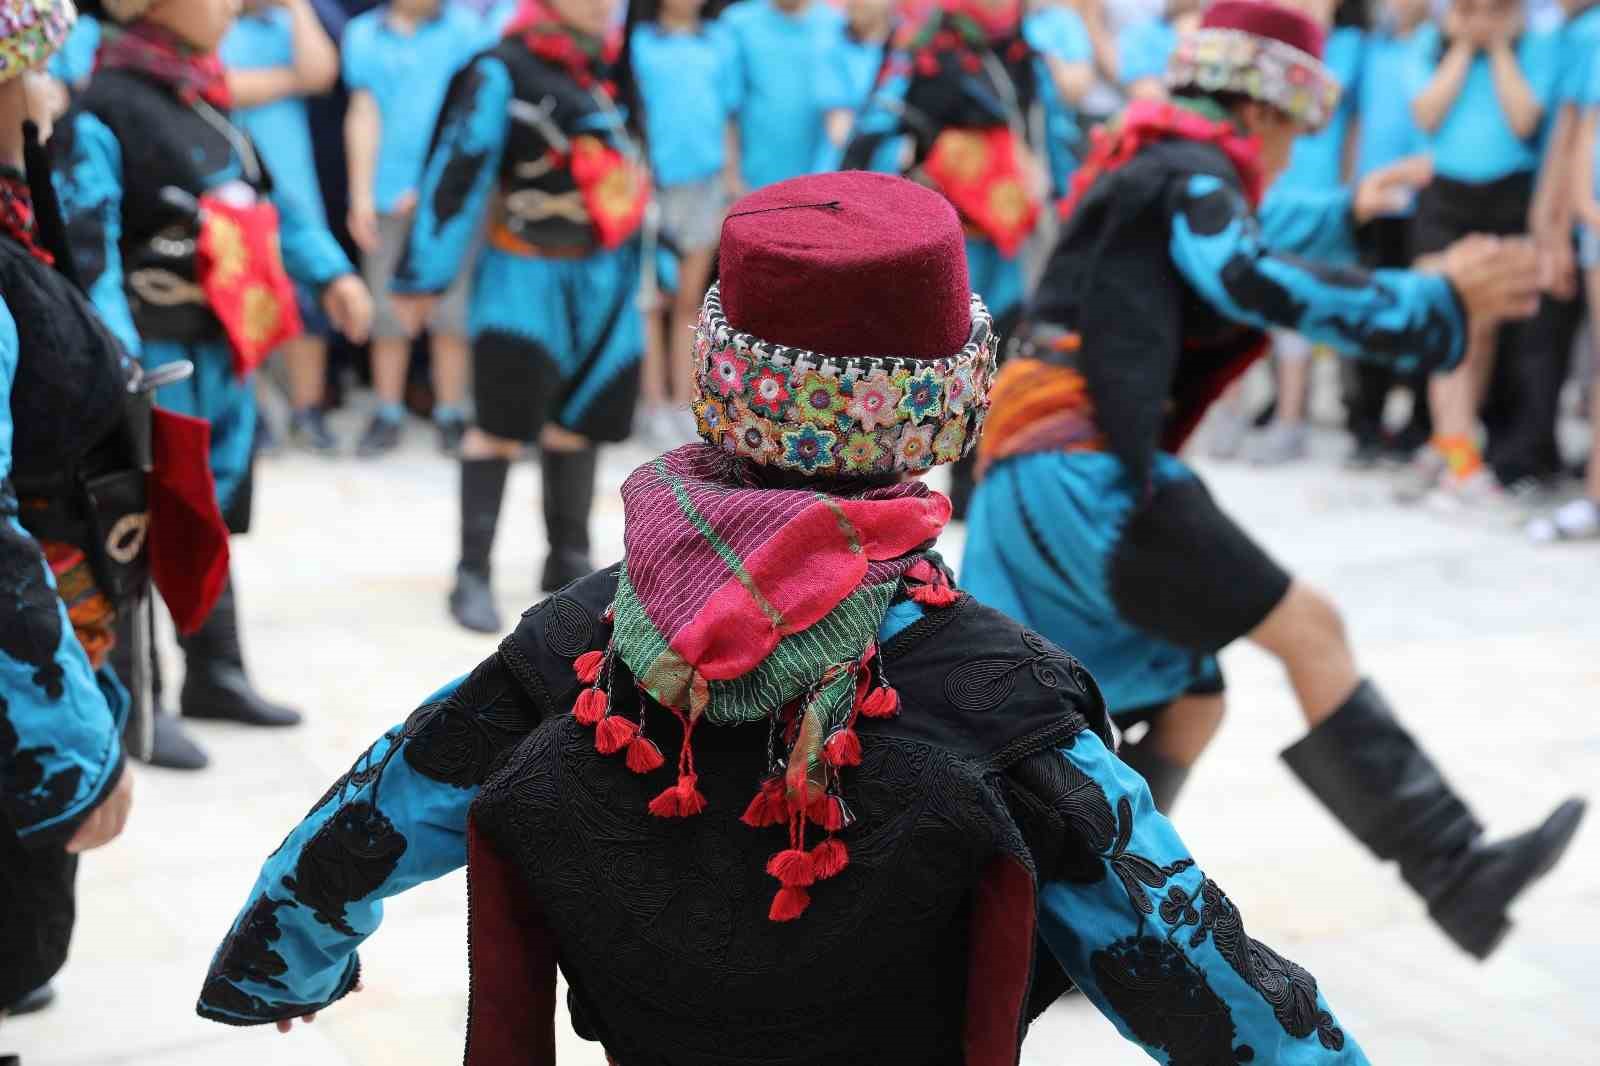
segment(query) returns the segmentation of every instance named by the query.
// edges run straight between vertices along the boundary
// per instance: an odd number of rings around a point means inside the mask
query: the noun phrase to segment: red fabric
[[[222,60],[216,52],[200,54],[170,30],[146,19],[140,19],[123,26],[109,25],[96,56],[96,69],[127,69],[150,76],[169,85],[186,104],[200,99],[221,110],[228,110],[232,104]]]
[[[961,222],[948,201],[936,192],[900,178],[858,171],[803,177],[769,186],[735,203],[723,226],[720,251],[722,303],[732,327],[766,341],[838,356],[897,355],[929,359],[956,355],[966,343],[970,329],[970,290]]]
[[[1239,174],[1246,196],[1253,207],[1258,206],[1265,189],[1265,176],[1261,161],[1259,139],[1245,135],[1231,123],[1215,121],[1171,101],[1135,100],[1113,124],[1094,128],[1091,135],[1091,151],[1073,177],[1069,193],[1058,206],[1061,219],[1066,221],[1099,178],[1122,167],[1146,146],[1168,139],[1185,139],[1215,144],[1227,155]]]
[[[210,427],[206,421],[158,408],[152,417],[153,469],[148,481],[150,521],[147,547],[152,578],[170,612],[180,634],[193,634],[209,615],[226,582],[229,570],[228,532],[217,502],[215,485],[209,463]]]
[[[650,201],[650,176],[647,169],[596,137],[585,135],[573,140],[570,169],[593,227],[603,247],[614,250],[629,239],[639,230]]]
[[[1326,34],[1321,25],[1302,12],[1267,0],[1217,0],[1203,13],[1201,27],[1235,30],[1284,42],[1319,59],[1323,57]]]
[[[609,79],[610,69],[621,53],[621,33],[616,32],[601,40],[580,32],[561,21],[551,9],[540,0],[525,0],[504,29],[505,38],[520,37],[533,55],[561,67],[583,90],[594,87],[598,78],[600,88],[609,96],[616,97],[616,87]]]
[[[965,1066],[1015,1066],[1019,1059],[1036,936],[1036,897],[1033,875],[1016,857],[1000,856],[988,865],[976,891],[972,910],[967,1005],[964,1040]]]
[[[54,256],[39,244],[39,232],[33,205],[31,190],[26,180],[20,173],[5,168],[0,170],[0,231],[12,238],[37,260],[48,266],[54,266]]]
[[[279,245],[279,217],[275,206],[263,199],[247,206],[227,203],[216,196],[201,196],[201,229],[196,248],[198,280],[211,309],[224,326],[234,354],[234,370],[241,379],[249,376],[275,349],[303,332],[295,290],[283,265]]]
[[[985,129],[946,129],[938,135],[922,169],[951,201],[963,217],[997,245],[1005,256],[1014,257],[1032,232],[1041,208],[1039,199],[1030,189],[1025,150],[1009,127],[1002,126]]]
[[[468,818],[469,1009],[464,1066],[555,1066],[555,1023],[558,946],[539,909],[511,865],[497,853]]]
[[[1179,398],[1162,434],[1162,449],[1175,454],[1180,452],[1211,406],[1229,386],[1267,352],[1271,341],[1262,335],[1236,358],[1199,383],[1189,395]]]

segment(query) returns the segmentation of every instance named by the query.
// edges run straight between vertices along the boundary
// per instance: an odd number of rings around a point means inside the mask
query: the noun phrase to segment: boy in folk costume
[[[898,29],[877,89],[856,123],[853,138],[844,155],[843,167],[870,169],[887,158],[899,166],[899,155],[882,152],[884,142],[909,136],[913,145],[908,176],[936,188],[952,202],[967,229],[966,252],[974,288],[991,310],[1002,345],[1019,317],[1025,293],[1021,250],[1033,232],[1042,207],[1046,177],[1026,141],[1027,116],[1032,106],[1042,60],[1023,36],[1021,0],[942,0],[907,15]],[[953,466],[953,500],[958,518],[964,515],[971,488],[971,463]]]
[[[199,1011],[228,1024],[281,1023],[323,1008],[355,987],[358,945],[378,927],[383,898],[467,864],[472,979],[467,1063],[553,1063],[556,966],[569,981],[574,1028],[621,1064],[1016,1063],[1027,1023],[1073,982],[1135,1043],[1166,1062],[1366,1063],[1303,969],[1246,935],[1238,909],[1197,866],[1138,778],[1114,757],[1103,704],[1092,678],[1066,653],[954,588],[933,546],[952,510],[918,475],[963,456],[980,434],[995,357],[994,324],[967,281],[961,224],[944,198],[900,178],[854,172],[780,182],[735,204],[721,232],[721,282],[708,293],[697,329],[697,410],[703,439],[646,463],[623,486],[626,557],[531,609],[496,653],[384,736],[333,786],[269,861],[207,974]]]
[[[1221,0],[1178,48],[1169,74],[1172,102],[1136,102],[1098,143],[1075,184],[1066,226],[1020,334],[1020,351],[998,380],[969,528],[963,578],[973,592],[1077,650],[1102,681],[1111,712],[1121,724],[1149,723],[1148,732],[1123,750],[1166,808],[1221,721],[1223,684],[1215,653],[1246,635],[1283,661],[1311,730],[1284,758],[1322,803],[1381,858],[1394,859],[1446,933],[1474,956],[1487,956],[1507,929],[1506,906],[1564,853],[1584,810],[1571,800],[1534,831],[1495,845],[1484,843],[1483,827],[1357,669],[1336,610],[1323,596],[1291,577],[1224,514],[1177,452],[1210,403],[1263,352],[1267,327],[1284,326],[1327,343],[1404,365],[1449,366],[1461,358],[1471,320],[1529,314],[1536,302],[1534,252],[1524,244],[1476,238],[1448,250],[1427,272],[1334,270],[1293,254],[1348,246],[1353,209],[1349,195],[1297,199],[1287,217],[1257,220],[1254,206],[1287,159],[1295,136],[1325,119],[1339,90],[1319,61],[1323,31],[1303,15],[1261,0]]]
[[[461,444],[461,557],[449,607],[466,629],[497,633],[501,625],[490,587],[490,557],[509,465],[527,443],[539,446],[544,514],[550,549],[539,586],[548,592],[589,572],[589,527],[599,443],[624,441],[630,433],[643,345],[643,322],[639,308],[640,228],[649,199],[649,176],[627,134],[611,77],[619,42],[609,37],[613,4],[607,0],[528,0],[497,46],[479,55],[453,80],[423,173],[410,238],[395,278],[395,310],[415,333],[459,272],[483,217],[488,214],[488,242],[476,266],[469,323],[473,347],[476,420]]]
[[[271,176],[249,137],[230,120],[228,85],[216,49],[235,18],[231,0],[111,0],[94,78],[52,139],[60,193],[76,264],[88,293],[115,335],[149,372],[184,361],[194,364],[193,376],[158,390],[158,404],[210,422],[210,455],[218,502],[232,532],[248,530],[252,497],[251,473],[257,413],[253,372],[268,353],[301,332],[292,278],[318,292],[321,306],[342,334],[363,340],[371,317],[368,294],[322,220],[289,211],[279,227]],[[244,668],[231,581],[202,628],[180,638],[187,667],[179,705],[183,716],[270,727],[297,724],[299,712],[268,702],[252,688]],[[163,714],[153,761],[189,770],[205,765],[205,755]]]

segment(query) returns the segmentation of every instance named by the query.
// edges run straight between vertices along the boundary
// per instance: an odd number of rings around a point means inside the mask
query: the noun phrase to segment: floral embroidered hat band
[[[987,410],[997,344],[989,314],[968,286],[963,233],[957,215],[942,196],[914,183],[881,175],[851,172],[796,179],[760,191],[734,205],[722,230],[721,281],[708,292],[696,330],[695,410],[702,439],[753,462],[812,476],[873,478],[920,472],[962,458],[977,442]],[[884,242],[884,220],[892,220],[894,239]],[[860,234],[876,235],[869,248]]]
[[[1341,85],[1322,61],[1326,34],[1320,25],[1302,13],[1269,0],[1218,0],[1205,11],[1200,28],[1181,37],[1169,63],[1166,81],[1171,90],[1198,89],[1207,93],[1236,93],[1274,106],[1307,129],[1320,129],[1333,114],[1341,95]]]

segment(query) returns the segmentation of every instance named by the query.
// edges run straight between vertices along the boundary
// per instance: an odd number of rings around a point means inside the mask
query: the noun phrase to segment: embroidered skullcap
[[[0,82],[8,81],[31,69],[41,68],[65,41],[78,15],[71,0],[0,0]]]
[[[696,330],[696,413],[702,438],[758,463],[818,476],[874,477],[921,470],[961,458],[976,442],[985,412],[997,345],[988,311],[970,291],[962,225],[946,198],[904,179],[863,172],[843,172],[793,179],[748,195],[733,206],[722,229],[720,282],[708,292]]]
[[[1217,0],[1203,14],[1200,28],[1181,37],[1169,63],[1166,82],[1172,90],[1197,90],[1210,94],[1233,93],[1269,104],[1310,129],[1320,128],[1331,117],[1340,97],[1340,84],[1322,61],[1326,34],[1320,24],[1299,11],[1268,0]]]

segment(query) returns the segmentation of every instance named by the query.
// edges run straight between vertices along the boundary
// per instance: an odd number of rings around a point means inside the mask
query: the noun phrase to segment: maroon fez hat
[[[902,178],[853,170],[798,178],[772,185],[742,198],[730,210],[721,232],[719,284],[723,311],[732,328],[764,341],[836,356],[895,356],[932,360],[957,354],[968,341],[972,326],[971,298],[962,225],[945,197]]]
[[[1278,40],[1319,60],[1323,58],[1326,33],[1317,22],[1298,10],[1267,0],[1217,0],[1202,14],[1201,29],[1237,30],[1258,37]]]

